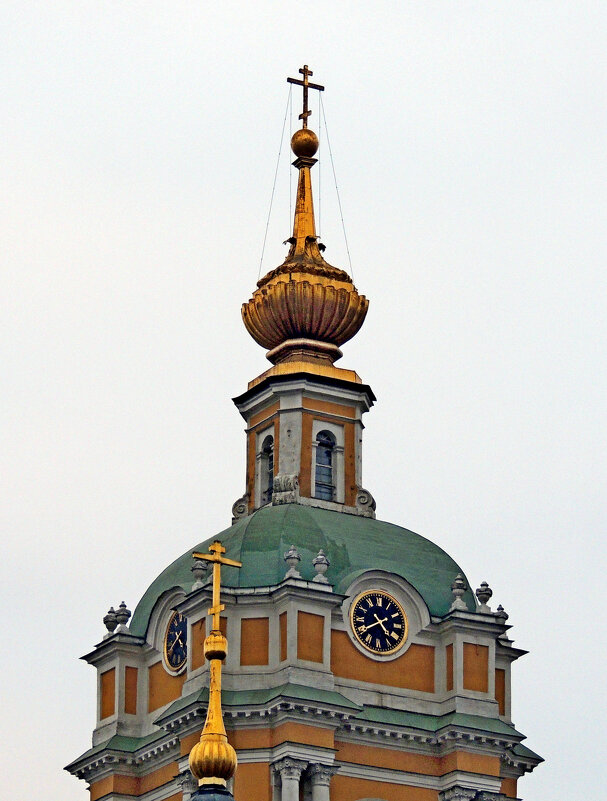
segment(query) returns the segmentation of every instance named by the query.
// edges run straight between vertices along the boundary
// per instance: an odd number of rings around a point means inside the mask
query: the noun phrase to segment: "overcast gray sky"
[[[510,615],[516,645],[531,652],[514,666],[513,719],[547,762],[519,784],[525,801],[592,798],[603,783],[606,640],[600,629],[605,573],[606,256],[607,6],[604,2],[183,2],[4,2],[1,8],[0,95],[1,376],[2,680],[2,795],[20,801],[36,792],[65,801],[85,799],[85,786],[60,769],[89,746],[95,707],[95,671],[77,659],[102,638],[102,614],[124,599],[132,610],[148,584],[175,557],[228,525],[232,503],[244,491],[244,423],[229,400],[269,365],[240,322],[240,305],[254,290],[288,91],[285,79],[306,62],[326,89],[324,102],[357,288],[371,299],[367,322],[340,362],[371,384],[379,400],[365,421],[364,482],[377,499],[378,515],[434,539],[462,565],[475,587],[485,578]],[[348,268],[326,143],[321,130],[322,233],[329,262]],[[263,271],[282,261],[289,224],[289,155],[283,149]],[[310,125],[318,130],[317,99]]]

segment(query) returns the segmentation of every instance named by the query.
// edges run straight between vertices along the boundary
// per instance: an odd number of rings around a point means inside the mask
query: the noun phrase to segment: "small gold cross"
[[[313,71],[309,70],[308,65],[304,65],[304,67],[299,69],[299,71],[303,76],[303,80],[292,78],[287,78],[287,82],[298,85],[303,86],[303,112],[299,115],[299,119],[303,120],[303,128],[307,128],[307,121],[312,112],[308,107],[308,89],[312,88],[320,91],[324,91],[324,86],[323,86],[309,82],[308,78],[313,75]]]
[[[220,594],[221,578],[220,573],[221,565],[231,566],[240,568],[243,563],[221,556],[227,551],[218,539],[209,546],[210,554],[193,553],[193,558],[208,561],[213,563],[213,595],[212,606],[207,613],[213,616],[212,628],[215,632],[220,630],[220,613],[225,609],[225,605],[220,603]]]

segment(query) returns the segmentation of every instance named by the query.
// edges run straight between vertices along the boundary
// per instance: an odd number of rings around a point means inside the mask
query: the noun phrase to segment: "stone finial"
[[[103,618],[103,622],[109,632],[104,637],[108,637],[112,635],[118,625],[117,615],[113,607],[110,607],[107,613]]]
[[[489,601],[493,594],[493,592],[486,581],[482,581],[480,587],[476,591],[476,596],[480,604],[478,611],[482,613],[490,613],[491,611],[490,607],[487,605]]]
[[[125,602],[123,601],[116,612],[116,617],[118,622],[118,626],[117,633],[129,633],[128,630],[127,623],[130,618],[132,613],[126,606]]]
[[[299,553],[294,545],[291,545],[288,551],[284,553],[284,560],[287,564],[289,569],[287,571],[285,575],[285,579],[292,578],[301,578],[301,575],[296,568],[301,560]]]
[[[506,612],[501,604],[497,608],[496,613],[494,613],[498,623],[502,623],[505,627],[509,616]],[[508,637],[505,628],[501,635],[497,638],[506,645],[512,644]]]
[[[203,560],[196,560],[191,568],[192,573],[194,574],[195,580],[192,586],[192,591],[199,589],[204,586],[204,580],[206,576],[208,568],[208,563]]]
[[[313,565],[317,574],[313,579],[314,582],[324,583],[329,584],[328,580],[325,575],[330,564],[330,562],[326,556],[323,549],[320,549],[317,556],[313,560]]]
[[[466,583],[462,574],[460,572],[456,577],[451,587],[454,600],[451,605],[450,611],[460,610],[463,611],[468,611],[467,605],[463,600],[463,596],[467,589]]]

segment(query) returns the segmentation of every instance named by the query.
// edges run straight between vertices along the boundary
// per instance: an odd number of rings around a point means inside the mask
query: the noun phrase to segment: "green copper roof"
[[[222,690],[222,704],[223,708],[264,705],[277,698],[322,703],[331,706],[359,711],[360,707],[338,692],[297,684],[287,683],[277,687],[248,690]],[[208,699],[208,687],[199,690],[178,699],[161,714],[154,722],[161,726],[163,721],[170,719],[182,710],[194,704],[207,703]]]
[[[524,738],[512,725],[506,723],[498,718],[490,718],[482,716],[453,712],[440,716],[417,713],[396,709],[371,706],[364,706],[363,710],[356,716],[356,720],[387,725],[396,725],[425,730],[429,732],[436,732],[447,726],[454,726],[505,735],[517,739]]]
[[[337,592],[344,592],[357,575],[371,569],[383,570],[400,575],[416,588],[426,603],[432,615],[442,616],[446,614],[452,601],[451,584],[461,569],[441,548],[418,534],[388,522],[296,504],[263,507],[222,532],[194,546],[163,571],[149,587],[135,610],[130,627],[135,636],[145,636],[151,612],[160,594],[177,586],[189,593],[193,582],[191,553],[196,550],[205,550],[214,539],[220,539],[226,548],[226,556],[243,562],[241,570],[225,570],[222,574],[223,586],[242,587],[259,587],[279,584],[284,578],[286,566],[282,555],[294,543],[301,556],[299,569],[304,579],[311,580],[315,574],[312,561],[322,547],[331,563],[327,576]],[[474,597],[469,589],[464,598],[470,610],[475,608]]]
[[[89,749],[68,765],[65,769],[69,771],[73,768],[80,762],[102,752],[109,751],[115,751],[127,753],[133,753],[140,749],[145,747],[156,741],[163,739],[167,735],[162,729],[144,737],[135,737],[120,735],[115,735],[103,742]]]

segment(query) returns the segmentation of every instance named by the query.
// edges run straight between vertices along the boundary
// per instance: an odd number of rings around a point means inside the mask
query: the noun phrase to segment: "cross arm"
[[[288,77],[287,82],[298,85],[303,86],[307,86],[308,88],[312,88],[320,91],[324,91],[325,87],[321,85],[310,82],[306,82],[302,80]]]

